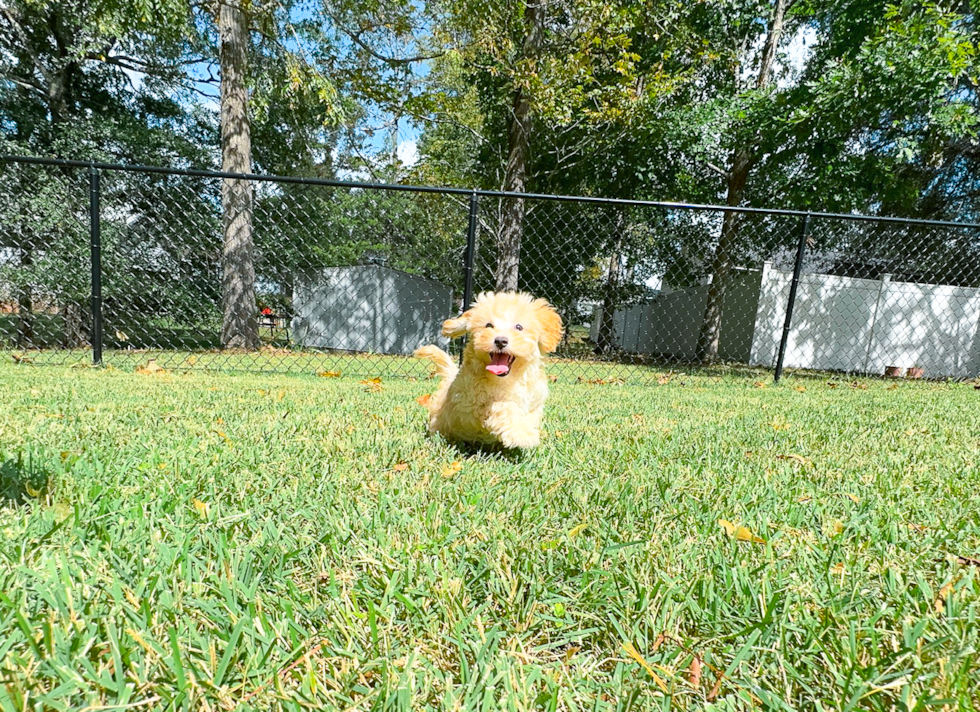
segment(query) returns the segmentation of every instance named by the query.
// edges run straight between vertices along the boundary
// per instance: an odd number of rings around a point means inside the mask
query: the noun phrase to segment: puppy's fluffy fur
[[[485,293],[479,295],[471,308],[458,318],[445,321],[441,332],[450,339],[468,335],[462,366],[458,369],[450,355],[433,345],[420,347],[414,355],[434,361],[441,380],[438,389],[428,402],[430,433],[439,433],[449,440],[486,444],[500,444],[507,448],[530,448],[539,444],[541,419],[548,392],[548,382],[543,365],[543,355],[556,349],[564,333],[561,318],[546,300],[515,292]]]

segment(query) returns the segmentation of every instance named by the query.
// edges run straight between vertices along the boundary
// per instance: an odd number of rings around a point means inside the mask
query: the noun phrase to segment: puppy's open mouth
[[[514,356],[501,352],[497,351],[490,353],[491,360],[490,364],[486,366],[486,369],[498,377],[502,377],[508,374],[515,359]]]

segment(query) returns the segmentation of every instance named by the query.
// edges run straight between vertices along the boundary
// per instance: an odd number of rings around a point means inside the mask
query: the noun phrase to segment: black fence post
[[[473,277],[476,247],[476,237],[479,194],[474,191],[470,195],[466,253],[465,252],[464,279],[463,311],[469,308],[473,298]],[[462,364],[463,352],[460,352],[460,364]]]
[[[774,378],[774,384],[779,382],[782,373],[785,355],[800,278],[803,258],[808,237],[810,221],[811,216],[809,212],[803,217],[795,259],[794,270],[788,299],[785,319],[780,342]]]
[[[98,168],[89,165],[89,201],[90,235],[91,291],[92,330],[91,338],[93,364],[97,366],[102,364],[103,334],[101,282],[102,271],[101,264],[100,186],[100,176]]]

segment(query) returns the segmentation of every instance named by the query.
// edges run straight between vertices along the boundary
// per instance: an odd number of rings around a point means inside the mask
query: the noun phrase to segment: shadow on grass
[[[48,472],[31,461],[30,456],[26,459],[22,456],[5,460],[0,465],[0,506],[12,504],[17,505],[24,504],[28,498],[42,496],[47,489],[50,476]]]
[[[526,456],[528,452],[517,449],[508,449],[498,444],[481,444],[469,443],[458,441],[447,441],[448,445],[463,457],[470,458],[484,456],[494,459],[502,459],[512,463],[516,463],[522,461]]]

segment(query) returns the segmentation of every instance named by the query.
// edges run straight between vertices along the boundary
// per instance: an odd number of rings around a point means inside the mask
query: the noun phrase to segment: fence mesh
[[[228,281],[226,236],[221,176],[103,167],[97,170],[97,216],[101,239],[101,302],[93,302],[93,171],[84,166],[25,163],[14,159],[0,163],[0,347],[17,360],[61,364],[91,362],[94,344],[101,338],[103,363],[130,369],[154,359],[162,367],[368,375],[425,376],[429,366],[410,357],[415,347],[432,342],[458,351],[440,335],[441,322],[463,310],[469,237],[476,240],[471,262],[473,294],[510,283],[552,302],[568,327],[549,371],[560,378],[644,380],[670,369],[744,366],[767,369],[776,366],[801,238],[800,275],[784,356],[785,368],[933,378],[971,379],[980,375],[980,235],[977,226],[800,215],[777,211],[731,212],[723,208],[504,196],[482,193],[397,190],[390,187],[269,180],[246,181],[249,214],[240,215],[255,280],[244,279],[256,348],[222,348],[223,293]],[[102,334],[96,334],[94,308],[102,312]],[[473,204],[475,233],[467,234]]]

